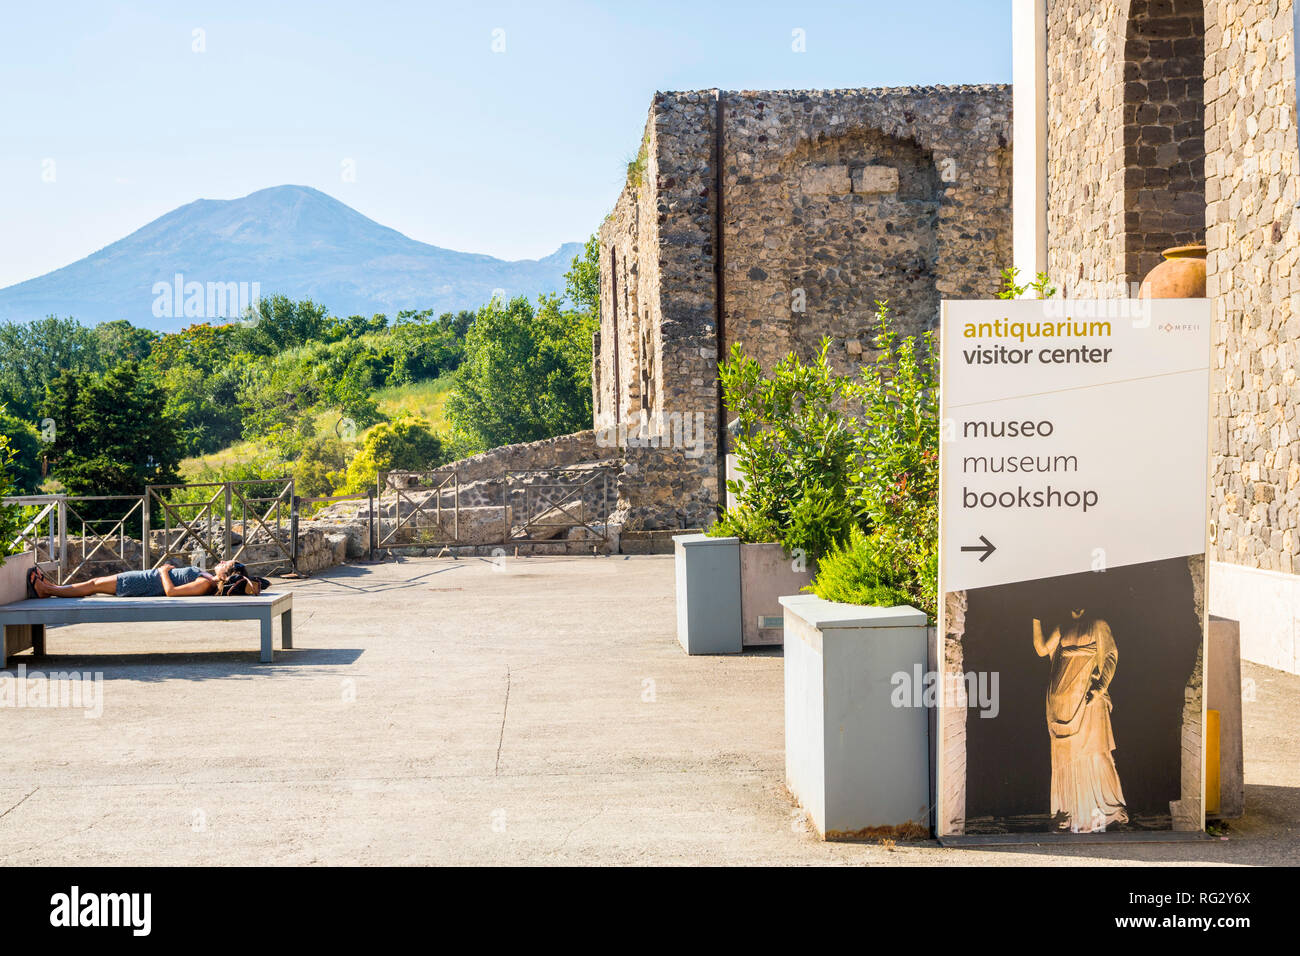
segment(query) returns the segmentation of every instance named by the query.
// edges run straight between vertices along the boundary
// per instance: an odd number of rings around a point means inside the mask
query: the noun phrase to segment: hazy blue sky
[[[290,183],[314,186],[414,238],[452,249],[531,259],[589,234],[613,205],[655,89],[821,88],[1010,81],[1009,0],[860,0],[856,2],[423,3],[369,2],[73,3],[20,4],[6,0],[0,51],[0,287],[49,271],[88,254],[177,206],[198,198],[231,199],[268,186]],[[792,30],[805,31],[806,53],[792,51]],[[493,52],[494,30],[504,31],[504,53]],[[356,181],[343,177],[349,159]]]

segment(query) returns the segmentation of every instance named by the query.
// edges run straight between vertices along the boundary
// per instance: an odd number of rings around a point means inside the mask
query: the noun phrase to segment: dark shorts
[[[157,570],[133,571],[121,573],[116,576],[116,597],[156,597],[166,595],[162,584],[161,572]]]

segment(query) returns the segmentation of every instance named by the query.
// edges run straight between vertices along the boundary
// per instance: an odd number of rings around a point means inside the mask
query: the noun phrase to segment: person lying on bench
[[[167,563],[153,570],[131,571],[70,585],[57,585],[50,582],[39,568],[31,568],[28,573],[29,597],[41,598],[56,597],[81,597],[98,594],[106,594],[121,597],[177,597],[215,595],[228,596],[239,595],[256,596],[271,585],[266,579],[250,575],[243,564],[229,559],[217,564],[212,573],[196,566],[176,567]]]

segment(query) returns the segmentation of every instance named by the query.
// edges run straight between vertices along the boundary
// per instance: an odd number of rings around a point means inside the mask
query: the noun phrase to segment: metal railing
[[[300,519],[313,506],[348,501],[367,501],[367,546],[372,559],[376,550],[403,546],[458,545],[462,542],[462,492],[466,489],[456,470],[378,474],[377,489],[361,494],[299,498],[292,478],[146,486],[143,495],[85,496],[58,494],[9,497],[3,501],[34,509],[11,546],[35,552],[38,564],[57,567],[57,580],[63,584],[99,563],[150,570],[176,560],[208,566],[230,558],[257,568],[298,567]],[[466,536],[480,545],[520,543],[563,544],[573,529],[583,529],[593,540],[608,541],[612,471],[605,467],[561,467],[549,469],[502,471],[498,479],[485,479],[481,507],[502,508],[501,530],[483,534],[477,525]],[[255,548],[269,549],[267,556],[256,556]]]
[[[59,580],[62,581],[62,568],[66,562],[66,496],[60,495],[9,496],[4,503],[38,509],[14,538],[6,543],[11,550],[32,551],[38,564],[47,565],[57,560],[59,567]],[[45,558],[41,558],[43,545]]]
[[[294,497],[291,521],[291,538],[294,550],[294,565],[296,570],[297,565],[299,534],[299,523],[303,510],[317,505],[332,504],[347,501],[367,501],[367,549],[369,559],[373,560],[376,547],[376,492],[370,491],[363,494],[340,495],[336,496]]]
[[[143,536],[143,568],[157,568],[174,558],[191,559],[197,554],[201,563],[238,560],[250,567],[295,566],[297,556],[294,478],[281,478],[150,486],[146,490],[146,518],[157,511],[163,522],[161,548],[155,555],[149,527]],[[260,530],[275,553],[271,558],[248,560],[251,539]],[[196,501],[177,500],[178,493],[205,489]],[[257,488],[268,485],[275,494],[256,495]],[[187,509],[196,509],[192,515],[187,515]],[[240,541],[235,542],[236,526]]]
[[[143,495],[87,496],[61,494],[7,497],[4,502],[37,509],[9,545],[14,548],[34,551],[39,564],[57,566],[57,580],[63,584],[97,564],[112,564],[126,568],[155,569],[174,559],[206,565],[233,558],[251,567],[295,567],[297,559],[297,517],[292,477],[224,482],[146,486]],[[249,560],[250,548],[264,544],[273,549],[270,556]],[[201,491],[196,501],[179,500],[185,492]],[[73,565],[70,542],[79,545],[79,560]],[[258,494],[259,488],[270,485],[268,493]],[[139,555],[133,553],[138,541]]]
[[[407,544],[457,544],[460,539],[460,484],[457,472],[453,470],[444,474],[433,472],[400,472],[405,484],[398,486],[389,483],[390,472],[380,472],[377,478],[379,549]],[[441,500],[445,492],[450,492],[453,504],[445,509]],[[392,505],[392,520],[385,520],[386,501]],[[448,533],[444,511],[450,515],[451,529]]]
[[[68,581],[93,563],[111,563],[129,567],[134,563],[129,554],[128,542],[134,542],[134,533],[128,532],[127,525],[133,518],[147,525],[143,512],[145,496],[92,496],[56,494],[52,495],[17,496],[4,499],[6,503],[39,509],[10,543],[10,547],[34,551],[36,563],[55,569],[59,583]],[[111,516],[96,516],[85,512],[109,502],[124,502],[125,511],[114,510]],[[70,568],[69,538],[80,541],[80,561]]]
[[[611,470],[602,467],[592,468],[561,468],[507,471],[503,477],[503,495],[511,542],[553,543],[560,544],[567,542],[567,533],[579,528],[584,529],[599,541],[608,541],[607,521],[611,511],[610,492]]]

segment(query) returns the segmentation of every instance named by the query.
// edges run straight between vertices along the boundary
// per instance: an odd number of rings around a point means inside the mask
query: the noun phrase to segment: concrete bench
[[[0,650],[0,668],[7,667],[7,656],[31,647],[36,654],[45,654],[45,627],[51,625],[159,622],[191,623],[236,620],[255,620],[260,622],[261,662],[273,662],[272,626],[275,616],[281,617],[281,649],[292,649],[292,592],[255,596],[220,597],[216,596],[123,598],[108,596],[65,598],[27,599],[0,606],[0,619],[4,632],[4,646]]]

